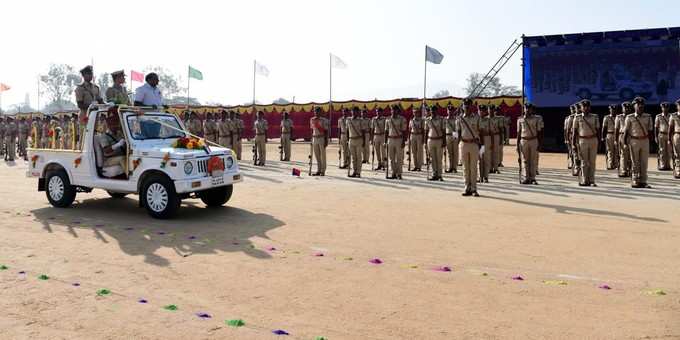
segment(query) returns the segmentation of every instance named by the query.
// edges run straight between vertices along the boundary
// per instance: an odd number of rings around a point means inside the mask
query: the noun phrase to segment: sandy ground
[[[339,339],[680,339],[680,183],[665,172],[650,171],[652,190],[635,190],[612,172],[598,171],[599,188],[580,188],[565,168],[565,155],[541,154],[540,186],[518,186],[514,148],[506,148],[505,169],[479,188],[482,198],[461,198],[462,174],[446,174],[444,183],[426,182],[423,174],[406,173],[404,181],[385,181],[384,174],[365,170],[363,179],[349,179],[337,166],[337,147],[329,147],[329,177],[291,177],[292,166],[306,171],[308,146],[297,144],[293,163],[269,162],[267,168],[250,167],[250,147],[242,164],[246,181],[237,186],[227,208],[206,209],[198,199],[185,200],[178,218],[168,221],[153,220],[137,204],[137,197],[115,200],[102,191],[79,195],[72,209],[51,208],[43,193],[36,192],[37,180],[25,178],[26,163],[0,164],[0,263],[9,269],[0,270],[0,339],[312,339]],[[225,325],[227,319],[242,319],[247,326],[238,328]],[[269,144],[269,157],[279,159],[275,144]],[[286,337],[271,334],[276,328],[291,333]],[[162,308],[171,303],[179,308],[174,312]],[[99,289],[108,289],[112,294],[97,296]],[[441,266],[451,267],[451,272],[433,270]],[[212,318],[200,318],[195,313],[208,313]],[[48,275],[50,280],[38,280],[40,274]],[[378,257],[383,264],[368,263]]]

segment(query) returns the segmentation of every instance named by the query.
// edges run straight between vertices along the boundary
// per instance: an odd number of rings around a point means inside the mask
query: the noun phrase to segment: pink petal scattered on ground
[[[609,285],[605,284],[601,284],[603,285],[598,286],[598,288],[606,290],[610,290],[612,289]]]
[[[319,257],[323,257],[324,255],[324,253],[318,252],[316,253],[314,253],[313,256]]]
[[[444,272],[450,272],[453,270],[450,267],[446,266],[440,266],[442,267],[438,267],[434,268],[435,271]]]
[[[523,281],[524,279],[523,277],[518,275],[519,276],[516,276],[512,277],[512,280]]]
[[[271,246],[269,247],[267,247],[266,250],[269,251],[276,251],[277,249],[275,247]]]
[[[384,262],[378,258],[374,258],[370,260],[369,259],[369,263],[376,264],[381,264]]]

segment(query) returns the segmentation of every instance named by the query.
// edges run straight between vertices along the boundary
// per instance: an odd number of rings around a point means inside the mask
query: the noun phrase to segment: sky
[[[2,109],[24,101],[28,92],[32,107],[37,107],[38,76],[46,72],[50,63],[68,63],[79,69],[93,61],[96,74],[123,69],[140,71],[151,65],[164,67],[186,79],[188,64],[203,72],[204,81],[191,80],[191,94],[201,101],[233,105],[249,102],[253,100],[253,59],[270,69],[269,77],[256,76],[256,100],[267,104],[280,97],[300,103],[328,101],[330,95],[329,68],[329,53],[337,55],[348,65],[348,69],[333,69],[332,100],[360,100],[422,97],[424,80],[424,49],[426,44],[437,49],[445,56],[440,65],[429,64],[427,74],[427,96],[446,89],[453,95],[464,95],[465,80],[471,72],[486,73],[512,42],[522,36],[679,26],[680,2],[671,0],[627,1],[535,1],[379,0],[328,0],[170,1],[138,0],[95,1],[5,0],[0,15],[3,31],[0,41],[0,82],[13,87],[2,94]],[[521,49],[498,75],[504,84],[520,86],[521,82]],[[127,87],[133,89],[141,85],[128,80]],[[47,104],[43,94],[39,106]]]

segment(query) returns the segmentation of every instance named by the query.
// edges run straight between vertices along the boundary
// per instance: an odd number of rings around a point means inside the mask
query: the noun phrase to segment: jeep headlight
[[[232,157],[226,157],[226,159],[225,164],[227,169],[231,169],[233,167],[234,163],[234,161]]]
[[[186,175],[190,175],[193,171],[193,167],[194,169],[192,162],[188,161],[190,162],[185,162],[184,167],[184,171]]]

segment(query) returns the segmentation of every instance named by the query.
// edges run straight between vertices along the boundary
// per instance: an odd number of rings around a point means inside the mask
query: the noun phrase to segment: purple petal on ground
[[[76,283],[72,283],[72,286],[76,287],[80,287],[80,283],[74,282]]]
[[[139,298],[138,303],[145,304],[149,302],[145,299],[140,299]]]
[[[26,273],[25,271],[19,271],[18,274],[23,275],[27,274]]]
[[[160,231],[156,233],[159,235],[164,235],[167,233],[163,231]]]
[[[319,252],[312,254],[317,257],[323,257],[324,255],[323,253]]]
[[[270,246],[271,247],[267,247],[266,250],[270,251],[274,251],[278,250],[274,247]]]
[[[374,258],[368,261],[371,263],[374,264],[381,264],[384,262],[378,258]]]
[[[198,237],[194,236],[189,236],[188,239],[190,240],[194,240]]]
[[[512,280],[523,281],[524,279],[523,277],[518,275],[519,276],[516,276],[512,277]]]
[[[277,330],[273,330],[272,333],[278,335],[289,335],[289,333],[284,330],[278,329]]]
[[[437,267],[434,269],[435,271],[444,272],[450,272],[453,270],[450,267],[446,266],[440,266],[442,267]]]
[[[202,313],[202,312],[200,313],[196,313],[196,316],[203,319],[210,319],[211,317],[212,316],[206,313]]]
[[[605,284],[601,284],[603,285],[598,286],[598,288],[606,290],[610,290],[612,289],[609,285]]]

